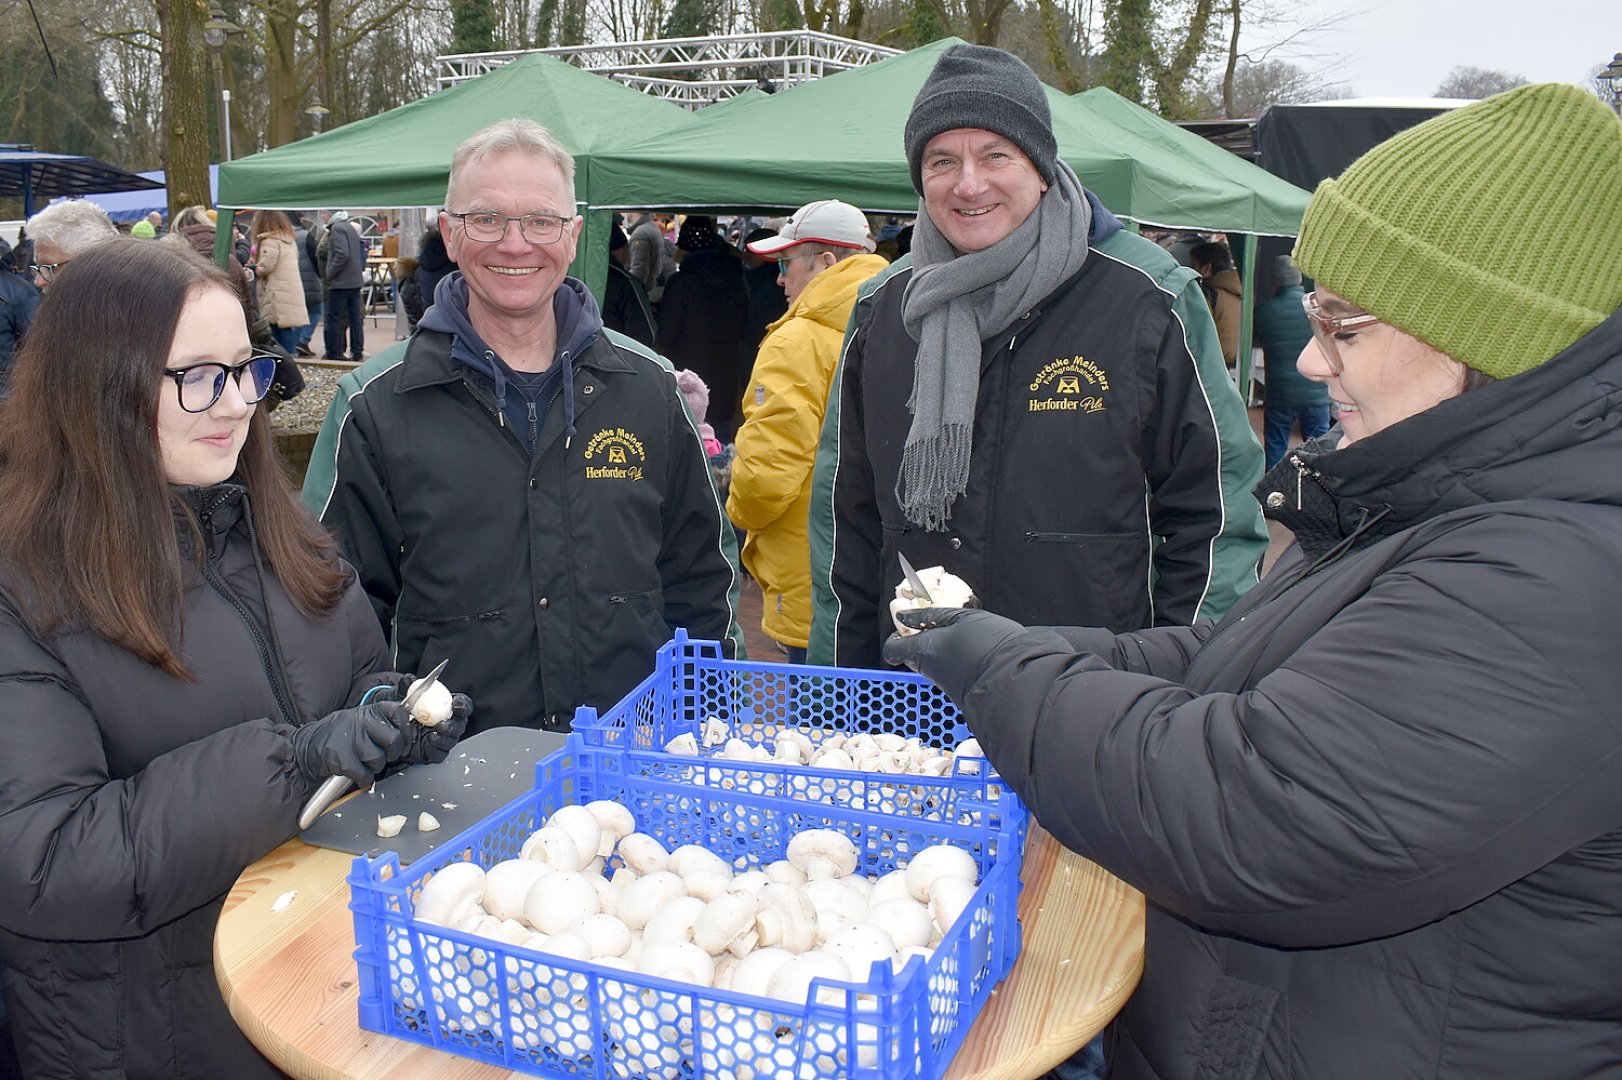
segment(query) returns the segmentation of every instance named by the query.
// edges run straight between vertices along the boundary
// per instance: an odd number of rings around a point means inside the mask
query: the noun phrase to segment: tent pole
[[[216,230],[214,249],[214,261],[223,268],[228,267],[233,247],[233,234],[234,210],[219,207],[215,224]]]
[[[1242,290],[1241,321],[1238,346],[1237,367],[1238,386],[1247,406],[1250,404],[1251,390],[1253,315],[1255,304],[1255,289],[1258,236],[1253,233],[1244,233],[1241,240],[1242,253]]]

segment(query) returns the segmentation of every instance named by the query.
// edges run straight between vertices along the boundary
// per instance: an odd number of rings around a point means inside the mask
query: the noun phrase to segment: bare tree
[[[1300,66],[1279,59],[1256,63],[1240,62],[1232,72],[1225,70],[1205,84],[1198,112],[1202,117],[1253,117],[1270,105],[1330,100],[1349,96],[1345,85],[1308,71]]]
[[[1453,68],[1434,92],[1436,97],[1478,99],[1528,84],[1528,80],[1522,76],[1497,70],[1461,65]]]

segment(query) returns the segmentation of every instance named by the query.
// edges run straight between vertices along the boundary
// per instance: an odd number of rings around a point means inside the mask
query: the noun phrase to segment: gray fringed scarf
[[[918,344],[912,392],[907,405],[913,416],[904,449],[896,493],[906,519],[929,531],[943,531],[953,502],[964,493],[968,478],[983,342],[1001,332],[1080,270],[1087,255],[1091,212],[1077,175],[1060,160],[1053,183],[1024,222],[995,245],[978,252],[959,255],[920,205],[912,247],[913,273],[902,301],[904,328]]]

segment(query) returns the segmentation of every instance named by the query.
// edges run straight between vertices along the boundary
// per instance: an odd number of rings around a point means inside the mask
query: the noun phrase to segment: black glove
[[[926,608],[901,610],[897,616],[901,624],[921,632],[907,636],[893,633],[884,644],[881,655],[887,663],[908,667],[930,678],[955,702],[961,705],[980,674],[989,654],[1013,637],[1025,632],[1026,627],[1005,617],[977,608]]]
[[[400,760],[407,764],[436,764],[444,760],[465,731],[473,711],[473,702],[466,694],[451,694],[451,716],[434,728],[425,727],[419,723],[411,723],[406,730],[407,749]]]
[[[400,760],[409,748],[406,730],[410,723],[408,713],[398,703],[382,702],[337,711],[294,730],[291,735],[295,763],[303,775],[314,785],[336,775],[346,776],[359,787],[367,786],[390,763]]]
[[[370,684],[356,698],[352,704],[358,704],[363,700],[368,703],[401,701],[412,683],[416,681],[417,675],[384,670],[374,672],[369,676]]]

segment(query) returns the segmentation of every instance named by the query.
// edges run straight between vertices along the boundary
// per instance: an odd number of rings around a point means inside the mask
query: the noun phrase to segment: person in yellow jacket
[[[744,421],[738,431],[727,509],[734,526],[747,531],[741,560],[764,594],[763,632],[786,649],[790,662],[804,663],[811,617],[810,565],[808,528],[813,466],[825,409],[842,341],[860,285],[889,264],[875,250],[866,219],[856,207],[828,199],[797,209],[777,236],[748,244],[753,253],[777,260],[780,283],[790,304],[785,314],[767,328],[743,400]]]

